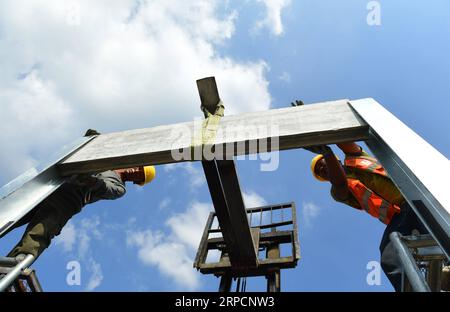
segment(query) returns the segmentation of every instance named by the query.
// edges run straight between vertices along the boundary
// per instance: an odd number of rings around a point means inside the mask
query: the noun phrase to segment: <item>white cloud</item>
[[[101,241],[104,237],[102,232],[99,230],[101,224],[99,219],[96,215],[95,217],[82,219],[77,227],[74,222],[70,221],[66,225],[61,232],[61,234],[55,238],[55,245],[59,245],[62,246],[64,252],[82,263],[82,271],[86,271],[90,273],[89,279],[85,289],[87,291],[92,291],[100,285],[103,279],[102,269],[101,264],[94,259],[93,252],[91,245],[91,240]]]
[[[209,204],[194,202],[188,208],[185,212],[174,215],[167,220],[166,224],[170,230],[168,233],[149,230],[141,231],[129,231],[127,237],[127,246],[138,248],[138,258],[145,264],[156,266],[163,274],[173,279],[175,283],[184,289],[195,290],[200,287],[200,278],[197,272],[192,266],[193,262],[193,258],[198,247],[208,214],[214,208]]]
[[[213,211],[213,207],[210,203],[192,202],[183,213],[174,214],[165,221],[166,229],[152,230],[136,230],[135,218],[130,218],[125,225],[118,227],[110,224],[102,225],[98,216],[86,218],[77,223],[69,222],[56,239],[56,245],[62,246],[63,250],[82,262],[82,268],[90,274],[85,290],[90,291],[95,289],[101,284],[103,277],[101,264],[94,259],[92,245],[92,241],[102,241],[105,236],[105,231],[127,230],[127,246],[137,248],[139,260],[145,264],[157,267],[160,272],[173,280],[181,289],[196,290],[201,287],[200,275],[192,266],[194,257],[198,247],[209,213]],[[242,193],[247,207],[263,206],[267,203],[262,196],[253,191]],[[166,199],[161,202],[165,205],[170,203],[170,199]],[[217,258],[219,254],[212,255]]]
[[[171,199],[170,198],[166,198],[164,199],[160,202],[159,207],[158,205],[159,210],[163,210],[167,208],[170,204],[171,203]]]
[[[265,5],[266,11],[266,15],[264,19],[257,22],[255,26],[257,30],[265,27],[270,29],[271,33],[278,36],[284,33],[283,25],[281,18],[282,10],[289,6],[292,0],[257,0],[257,2],[261,2]]]
[[[322,209],[318,206],[315,204],[311,202],[303,202],[303,207],[302,212],[303,220],[305,224],[307,227],[311,227],[313,224],[313,220],[318,217]]]
[[[181,168],[183,164],[184,163],[171,163],[173,164],[168,164],[164,165],[163,169],[164,171],[164,172],[168,173],[172,172],[178,168]]]
[[[198,162],[194,167],[194,164],[189,162],[187,164],[186,162],[184,167],[187,172],[189,176],[191,188],[195,189],[199,187],[206,182],[205,176],[203,170],[199,167],[200,165]]]
[[[244,201],[246,208],[254,208],[263,206],[267,205],[267,203],[265,199],[260,195],[255,192],[250,190],[251,191],[245,192],[244,190],[243,195]],[[260,224],[265,224],[269,223],[270,219],[269,213],[265,213],[257,212],[251,214],[251,221],[249,218],[249,223],[252,223],[249,225],[254,226]]]
[[[78,253],[79,257],[83,259],[86,258],[91,251],[90,248],[91,239],[93,238],[97,240],[101,240],[103,236],[99,230],[100,221],[98,217],[95,217],[91,219],[82,219],[80,228],[78,230],[78,238],[79,242],[78,247]]]
[[[78,256],[84,263],[84,267],[90,274],[88,284],[85,288],[86,291],[92,291],[100,285],[103,279],[101,264],[97,262],[94,258],[92,254],[91,245],[91,239],[101,240],[103,236],[99,230],[100,221],[97,216],[92,219],[83,219],[81,222],[81,226],[79,230],[79,237]]]
[[[41,151],[55,144],[62,144],[72,126],[66,122],[73,111],[67,102],[56,93],[56,87],[54,83],[41,77],[34,69],[24,79],[12,81],[9,86],[0,86],[0,104],[1,110],[0,121],[0,144],[7,153],[1,153],[0,160],[0,168],[5,176],[10,177],[29,167],[33,166],[36,162],[29,152],[34,147]],[[0,72],[2,66],[0,61]],[[0,49],[2,49],[0,40]]]
[[[170,240],[164,239],[162,235],[157,233],[156,234],[149,230],[145,231],[129,232],[127,238],[127,243],[129,247],[138,247],[138,258],[145,264],[156,266],[163,274],[172,278],[179,286],[188,288],[190,290],[196,290],[199,286],[199,278],[192,266],[192,262],[184,245]]]
[[[195,202],[183,213],[174,215],[167,220],[166,224],[170,227],[172,234],[177,241],[181,241],[194,250],[196,250],[198,247],[209,212],[214,211],[213,205],[204,203]]]
[[[291,81],[291,75],[287,72],[285,71],[277,78],[287,83],[290,83]]]
[[[1,106],[0,143],[7,152],[0,155],[0,168],[4,182],[27,169],[35,159],[82,135],[87,128],[96,128],[102,133],[188,120],[201,115],[195,80],[210,75],[216,76],[221,95],[226,105],[226,114],[267,109],[271,103],[265,72],[268,66],[262,61],[240,62],[218,52],[219,47],[233,36],[236,12],[227,10],[221,1],[200,0],[116,1],[47,1],[5,0],[0,3],[0,27],[3,31],[0,37],[0,100]],[[272,11],[281,5],[269,5]]]
[[[206,182],[205,176],[202,168],[201,167],[200,163],[183,162],[185,163],[181,163],[169,164],[164,166],[164,171],[169,174],[172,182],[180,181],[179,180],[182,173],[184,178],[187,180],[190,187],[191,191],[195,191]]]
[[[127,236],[127,245],[130,247],[138,247],[138,258],[145,264],[155,266],[165,275],[173,279],[177,285],[183,288],[187,288],[190,290],[198,289],[200,283],[198,274],[192,267],[192,260],[189,256],[185,245],[176,242],[172,239],[166,238],[160,233],[155,233],[150,230],[140,231],[129,232]]]
[[[75,227],[71,221],[70,220],[62,230],[60,234],[60,235],[55,238],[55,245],[62,245],[63,250],[66,252],[70,252],[73,250],[77,235]]]
[[[103,277],[101,265],[92,258],[89,258],[88,265],[88,271],[92,272],[91,273],[91,276],[89,278],[88,284],[86,288],[84,289],[87,291],[92,291],[98,287],[101,283],[103,279]]]
[[[157,267],[161,273],[173,279],[175,283],[184,289],[193,290],[198,290],[201,286],[199,273],[192,266],[195,254],[199,245],[203,231],[209,213],[213,211],[213,207],[210,203],[193,202],[184,212],[172,215],[165,223],[170,231],[140,230],[127,231],[127,246],[137,248],[138,252],[138,258],[145,264]],[[252,207],[265,205],[266,201],[257,193],[252,191],[243,194],[247,205]],[[213,252],[208,259],[214,258],[217,260],[218,254]]]
[[[266,200],[260,195],[253,191],[245,192],[244,190],[243,195],[244,201],[246,208],[253,208],[262,206],[266,205]]]

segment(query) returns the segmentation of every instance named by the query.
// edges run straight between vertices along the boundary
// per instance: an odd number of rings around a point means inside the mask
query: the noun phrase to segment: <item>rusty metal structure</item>
[[[390,238],[393,243],[403,268],[402,275],[402,291],[405,292],[440,292],[443,285],[441,285],[443,268],[447,263],[447,259],[444,253],[435,240],[429,234],[423,235],[417,235],[403,236],[396,232],[391,234]]]
[[[43,291],[34,269],[28,267],[34,259],[34,257],[30,255],[31,256],[24,258],[26,259],[19,260],[15,258],[5,257],[0,257],[0,291],[13,292],[41,292]]]
[[[194,263],[195,268],[204,274],[213,274],[221,279],[219,291],[225,292],[230,291],[233,279],[257,276],[265,276],[267,280],[267,292],[277,292],[281,290],[281,269],[295,268],[300,257],[296,211],[295,203],[285,203],[287,204],[273,205],[245,209],[253,243],[252,246],[257,254],[256,263],[241,263],[229,255],[234,252],[224,239],[224,233],[229,229],[222,229],[217,221],[217,216],[216,212],[211,212],[208,218]],[[287,251],[286,255],[280,251],[284,245],[283,252]],[[214,255],[221,258],[213,259]]]

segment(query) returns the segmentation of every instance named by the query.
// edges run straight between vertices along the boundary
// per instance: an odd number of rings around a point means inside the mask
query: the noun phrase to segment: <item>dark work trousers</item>
[[[402,278],[401,276],[402,270],[401,265],[393,245],[388,236],[393,232],[398,232],[403,235],[410,235],[413,230],[418,230],[420,234],[427,234],[428,232],[413,210],[406,201],[405,203],[400,206],[401,212],[393,217],[390,223],[385,230],[380,244],[381,262],[381,267],[396,291],[401,291]]]
[[[28,225],[21,240],[7,256],[14,257],[20,254],[32,254],[37,258],[50,244],[51,240],[59,234],[71,217],[80,212],[85,205],[93,203],[99,200],[107,199],[111,200],[116,199],[124,195],[126,191],[125,185],[118,173],[110,170],[93,175],[83,176],[77,176],[76,179],[62,185],[53,193],[49,196],[18,222],[12,229],[28,223]]]
[[[14,257],[20,254],[32,254],[37,258],[49,245],[52,239],[59,234],[64,226],[72,216],[78,213],[81,209],[74,205],[58,205],[50,201],[46,200],[39,205],[19,223],[14,226],[13,229],[28,223],[28,225],[20,241],[11,251],[8,255],[10,257]]]

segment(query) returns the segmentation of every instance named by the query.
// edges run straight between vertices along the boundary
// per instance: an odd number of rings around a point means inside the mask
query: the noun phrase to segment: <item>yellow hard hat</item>
[[[314,157],[311,162],[311,171],[314,177],[318,180],[322,182],[327,181],[327,180],[320,176],[315,172],[315,167],[318,161],[320,161],[324,156],[321,154],[319,154]]]
[[[312,159],[311,164],[311,171],[314,177],[318,180],[322,182],[329,181],[320,176],[315,172],[315,167],[318,161],[319,161],[324,157],[322,154],[318,154]],[[340,161],[340,159],[336,154],[335,156],[338,161]]]
[[[137,183],[138,185],[143,186],[148,183],[152,181],[155,178],[156,174],[156,170],[154,166],[145,166],[143,167],[144,171],[145,178],[144,182],[140,183]]]

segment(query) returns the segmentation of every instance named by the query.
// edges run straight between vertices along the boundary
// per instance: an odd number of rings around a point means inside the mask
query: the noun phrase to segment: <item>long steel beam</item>
[[[75,151],[83,146],[96,136],[91,137],[83,137],[68,145],[63,147],[49,162],[32,169],[26,172],[9,183],[0,188],[0,237],[6,234],[10,228],[42,201],[62,185],[67,178],[62,176],[56,167],[56,164]]]
[[[224,117],[220,120],[214,142],[206,146],[207,151],[215,148],[217,159],[232,159],[232,156],[265,152],[261,148],[269,140],[268,151],[284,150],[319,144],[331,144],[342,142],[364,140],[368,138],[368,126],[357,117],[349,106],[347,100],[337,101],[277,109],[260,112],[248,113]],[[59,169],[63,175],[86,172],[90,172],[144,165],[154,165],[204,159],[190,156],[194,140],[202,135],[202,120],[190,122],[160,126],[152,128],[133,130],[100,135],[82,149],[61,163]]]

